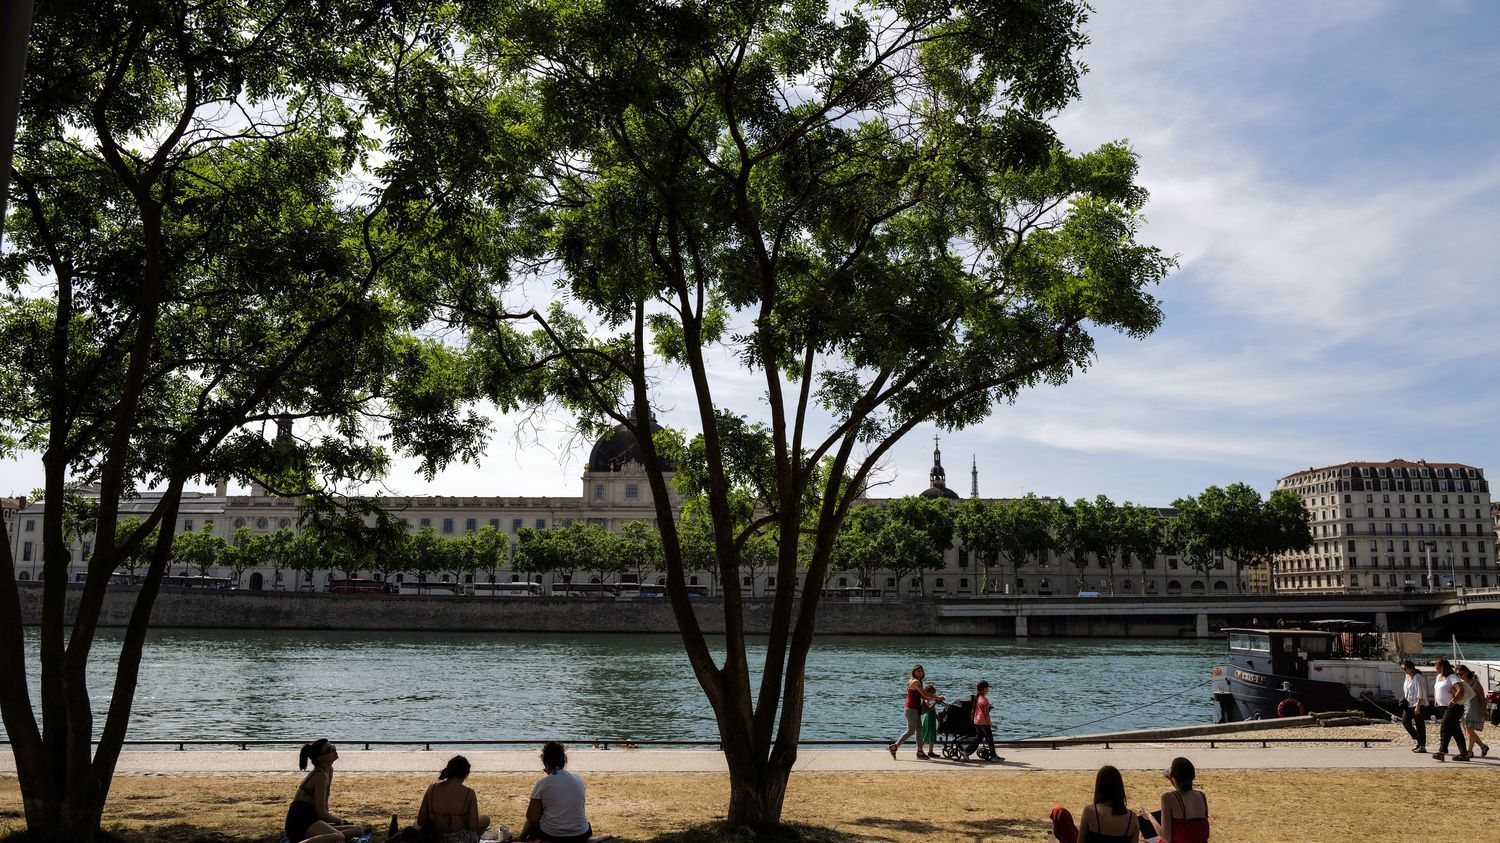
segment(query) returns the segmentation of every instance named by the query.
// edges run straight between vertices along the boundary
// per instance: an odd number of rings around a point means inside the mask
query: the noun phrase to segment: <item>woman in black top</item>
[[[284,827],[285,837],[292,843],[344,843],[364,833],[364,827],[348,824],[328,811],[328,798],[331,790],[332,766],[338,757],[336,747],[325,738],[303,745],[299,755],[299,768],[306,770],[310,761],[314,767],[300,785],[288,810]]]
[[[1139,821],[1135,814],[1127,810],[1125,803],[1125,793],[1122,776],[1117,768],[1107,765],[1098,770],[1092,804],[1083,808],[1078,839],[1079,843],[1138,843],[1140,838]]]

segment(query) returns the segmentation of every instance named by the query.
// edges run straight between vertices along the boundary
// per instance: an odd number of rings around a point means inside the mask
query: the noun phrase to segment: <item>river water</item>
[[[363,739],[716,739],[713,717],[675,635],[573,635],[549,633],[410,633],[154,630],[146,646],[129,738],[134,739],[305,739],[323,735],[350,742]],[[809,661],[803,738],[832,740],[889,739],[899,732],[905,679],[914,661],[924,663],[929,680],[950,697],[968,694],[977,679],[991,682],[998,738],[1013,738],[1211,722],[1209,669],[1224,660],[1224,640],[829,637],[818,638]],[[108,699],[120,634],[105,630],[96,649],[90,681],[99,720]],[[1471,658],[1500,658],[1500,646],[1465,647]],[[35,698],[36,633],[27,630]]]

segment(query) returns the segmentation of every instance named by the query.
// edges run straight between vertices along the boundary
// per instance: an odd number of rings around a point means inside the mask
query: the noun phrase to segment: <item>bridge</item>
[[[1300,621],[1335,618],[1367,621],[1392,631],[1417,631],[1452,627],[1456,621],[1477,622],[1490,630],[1490,635],[1500,634],[1500,587],[1424,593],[1288,595],[1278,594],[1208,595],[1181,596],[1015,597],[940,599],[936,607],[939,629],[978,631],[989,625],[993,634],[1013,633],[1018,638],[1034,634],[1127,635],[1134,633],[1187,634],[1206,639],[1223,627],[1293,625]]]

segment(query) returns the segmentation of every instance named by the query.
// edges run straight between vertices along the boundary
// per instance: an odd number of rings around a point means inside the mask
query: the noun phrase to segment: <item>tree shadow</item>
[[[693,826],[683,830],[671,832],[647,838],[614,838],[619,843],[851,843],[864,839],[830,828],[799,823],[788,823],[773,829],[749,829],[718,822]]]

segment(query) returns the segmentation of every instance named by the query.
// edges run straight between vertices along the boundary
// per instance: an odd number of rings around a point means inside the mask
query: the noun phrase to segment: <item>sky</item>
[[[1267,492],[1281,476],[1316,465],[1397,458],[1460,462],[1500,472],[1500,445],[1490,431],[1500,414],[1500,287],[1495,278],[1500,239],[1500,55],[1492,41],[1500,26],[1500,4],[1481,2],[1166,2],[1095,0],[1081,99],[1054,120],[1061,139],[1076,152],[1124,138],[1141,157],[1141,182],[1151,193],[1141,239],[1179,257],[1181,267],[1156,291],[1166,313],[1161,329],[1144,341],[1101,333],[1096,363],[1064,386],[1033,389],[977,427],[941,435],[949,486],[968,495],[970,459],[978,462],[980,495],[1094,496],[1161,506],[1211,485],[1245,481]],[[405,494],[500,495],[578,495],[588,447],[560,416],[537,427],[496,416],[493,441],[481,465],[456,466],[425,482],[408,462],[398,462],[383,491]],[[909,435],[886,461],[886,494],[910,494],[927,487],[935,429]],[[656,404],[664,424],[689,425],[686,380],[666,380]],[[0,462],[0,494],[41,486],[39,459]],[[718,376],[725,386],[746,376],[726,364]]]

